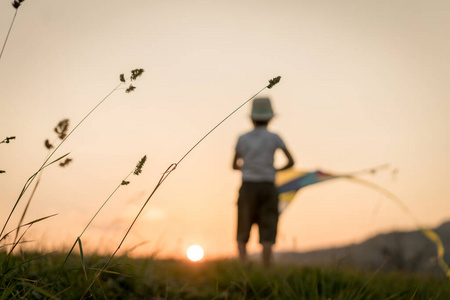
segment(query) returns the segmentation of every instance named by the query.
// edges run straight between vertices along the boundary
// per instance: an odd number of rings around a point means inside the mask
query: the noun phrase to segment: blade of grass
[[[105,300],[109,298],[107,297],[101,282],[99,281],[101,280],[98,280],[98,284],[102,293],[103,297]]]
[[[413,300],[415,297],[420,287],[420,285],[418,284],[411,298],[411,300]]]
[[[124,276],[122,277],[127,277],[131,278],[132,276],[122,273],[115,271],[111,271],[107,269],[117,266],[120,266],[120,264],[115,264],[117,265],[112,265],[108,267],[108,268],[104,270],[104,273],[110,274]],[[96,268],[88,268],[88,270],[100,271],[102,269]]]
[[[60,293],[55,294],[55,297],[58,297],[64,293],[72,288],[72,286],[70,286],[66,288],[59,292]],[[59,299],[61,299],[60,297]]]
[[[149,240],[145,241],[144,241],[137,244],[126,250],[125,253],[127,255],[139,247],[149,243],[151,241]]]
[[[47,291],[40,287],[35,285],[30,284],[26,282],[24,282],[22,284],[30,288],[38,293],[51,299],[58,300],[59,300],[59,298],[53,295]]]
[[[52,217],[56,216],[58,214],[54,214],[44,217],[42,217],[32,221],[25,224],[22,224],[20,227],[24,227],[41,221],[45,220]],[[0,243],[4,238],[5,240],[7,236],[18,229],[19,227],[18,227],[5,234],[0,240]]]
[[[86,281],[88,278],[86,270],[86,266],[85,263],[83,250],[82,245],[81,239],[78,236],[77,241],[79,245],[80,254],[82,263],[82,267],[85,275]]]

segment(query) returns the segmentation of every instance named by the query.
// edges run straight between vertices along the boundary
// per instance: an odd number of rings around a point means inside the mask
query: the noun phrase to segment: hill
[[[435,244],[422,234],[422,231],[395,231],[388,233],[377,235],[358,244],[352,244],[347,246],[307,252],[277,252],[274,259],[278,262],[285,262],[311,266],[314,265],[343,265],[372,271],[374,270],[391,271],[395,270],[400,271],[429,274],[439,276],[445,276],[437,261],[437,249]],[[433,229],[441,239],[446,250],[450,249],[450,220]],[[447,250],[443,257],[447,264],[450,260],[450,254]]]

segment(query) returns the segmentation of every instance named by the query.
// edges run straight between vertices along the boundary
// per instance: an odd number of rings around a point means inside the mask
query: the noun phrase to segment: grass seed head
[[[10,143],[10,140],[12,140],[16,138],[15,136],[10,136],[12,137],[7,137],[2,141],[0,143]]]
[[[54,129],[54,130],[58,135],[60,139],[64,139],[66,137],[68,129],[69,123],[69,119],[62,119],[58,124]]]
[[[24,0],[15,0],[12,2],[12,6],[16,9],[18,9],[21,4]]]
[[[136,80],[137,78],[137,77],[141,76],[144,71],[144,69],[140,68],[142,69],[135,69],[131,71],[131,80]]]
[[[268,84],[267,88],[271,89],[273,86],[280,82],[281,78],[281,76],[279,76],[274,78],[270,80],[269,81],[269,86]]]
[[[143,165],[144,165],[147,158],[146,155],[145,156],[141,158],[141,159],[136,166],[134,173],[135,175],[139,175],[142,171]]]
[[[44,145],[45,143],[45,147],[50,150],[51,149],[55,147],[50,143],[48,139],[46,139]]]
[[[126,82],[125,78],[123,73],[121,74],[120,75],[120,81],[124,83]]]
[[[127,185],[131,182],[129,181],[127,181],[123,180],[121,184],[122,185]]]
[[[136,87],[130,84],[130,85],[126,90],[126,91],[124,92],[129,93],[135,90],[136,88]]]
[[[74,160],[70,158],[66,158],[65,161],[60,163],[59,166],[64,167],[65,167],[73,161]]]

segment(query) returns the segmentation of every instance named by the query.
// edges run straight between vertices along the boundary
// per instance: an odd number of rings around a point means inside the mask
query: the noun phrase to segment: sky
[[[111,252],[117,247],[123,235],[169,165],[178,161],[210,130],[235,109],[267,85],[269,79],[281,75],[281,82],[272,89],[266,89],[259,95],[271,97],[276,116],[268,127],[281,136],[292,153],[298,170],[320,170],[338,173],[353,172],[388,163],[390,168],[360,176],[393,192],[423,225],[434,227],[450,219],[450,168],[449,100],[450,60],[450,3],[446,1],[391,0],[387,1],[132,1],[105,0],[91,1],[26,1],[19,9],[0,63],[0,139],[16,135],[16,140],[0,145],[0,187],[0,221],[4,223],[26,181],[46,159],[45,139],[55,140],[53,129],[60,120],[69,118],[71,129],[120,83],[118,75],[140,67],[146,72],[132,84],[137,87],[133,93],[125,93],[125,85],[116,91],[84,121],[55,154],[55,158],[70,152],[73,162],[65,168],[53,165],[44,171],[25,220],[29,221],[52,214],[58,215],[33,225],[25,237],[29,246],[41,249],[65,249],[72,244],[98,209],[144,155],[148,158],[141,175],[129,177],[130,184],[119,188],[82,236],[84,248],[92,251]],[[252,129],[249,103],[231,116],[186,156],[151,198],[121,249],[122,253],[182,257],[189,245],[198,244],[204,248],[206,258],[236,256],[236,200],[241,178],[231,167],[237,136]],[[375,191],[344,180],[335,180],[304,188],[280,218],[276,251],[305,251],[359,242],[376,234],[393,230],[413,230],[418,225],[394,203]],[[8,0],[0,2],[0,41],[4,42],[15,11]],[[17,224],[30,194],[28,190],[7,228],[11,229]],[[260,251],[257,232],[253,231],[249,246],[250,252]],[[283,164],[282,156],[277,153],[276,164]]]

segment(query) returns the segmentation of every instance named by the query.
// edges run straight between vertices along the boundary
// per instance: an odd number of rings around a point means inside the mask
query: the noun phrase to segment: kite
[[[379,166],[350,173],[342,174],[333,174],[324,172],[320,170],[312,171],[300,171],[291,169],[283,171],[277,173],[276,178],[276,184],[278,188],[279,196],[279,214],[281,214],[293,200],[298,191],[303,188],[310,185],[334,179],[342,178],[351,179],[356,179],[356,175],[367,173],[375,174],[378,170],[383,169],[388,167],[387,163]]]
[[[441,239],[434,231],[421,225],[419,221],[413,214],[409,208],[396,196],[385,188],[366,180],[354,176],[366,172],[375,173],[378,169],[386,167],[388,165],[383,165],[378,167],[357,172],[345,174],[333,174],[324,172],[319,170],[313,171],[304,171],[290,170],[282,171],[277,173],[276,182],[279,194],[279,215],[283,212],[293,200],[299,190],[310,185],[334,179],[344,178],[373,189],[382,194],[395,203],[405,214],[409,216],[420,231],[432,242],[436,245],[438,264],[444,272],[446,276],[450,279],[450,268],[444,260],[444,256],[445,250]]]
[[[278,188],[279,196],[279,214],[281,214],[293,200],[298,191],[306,186],[314,184],[333,179],[346,177],[349,175],[334,175],[320,171],[320,170],[310,172],[300,171],[294,171],[290,170],[288,171],[278,172],[276,180],[276,184]]]

